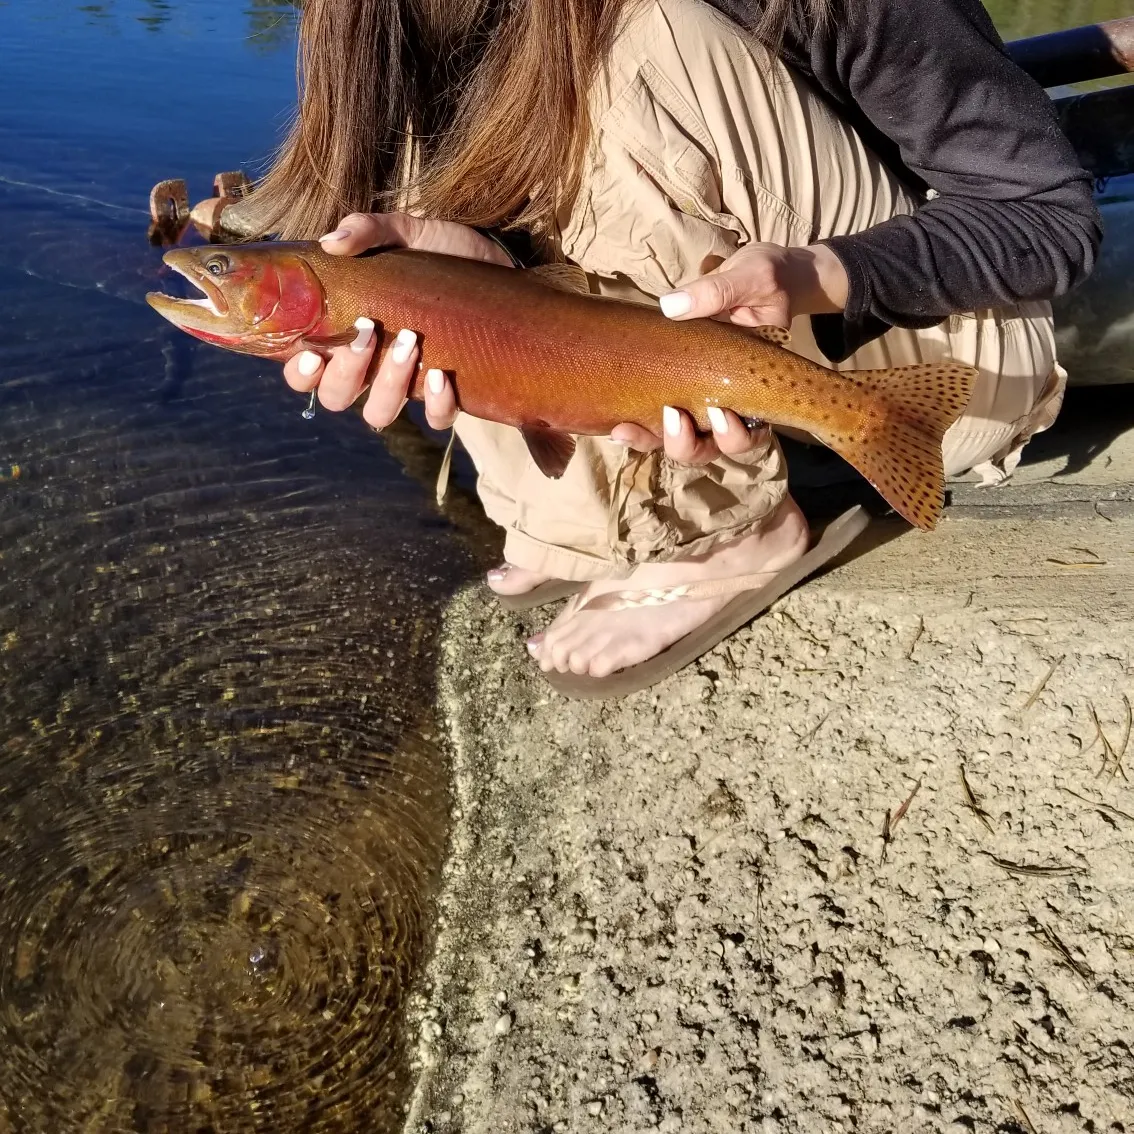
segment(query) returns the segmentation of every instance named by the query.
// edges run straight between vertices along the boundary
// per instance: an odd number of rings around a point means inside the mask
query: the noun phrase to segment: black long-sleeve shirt
[[[1059,127],[1051,102],[1040,86],[1013,63],[980,0],[839,0],[836,18],[817,30],[799,17],[790,23],[781,52],[785,62],[811,79],[892,171],[916,192],[936,191],[912,216],[899,216],[860,233],[825,240],[846,267],[850,286],[844,314],[812,317],[817,344],[835,362],[891,327],[931,327],[952,313],[1062,295],[1092,271],[1101,239],[1101,222],[1092,194],[1092,180]],[[751,26],[761,10],[757,0],[709,0],[738,23]]]

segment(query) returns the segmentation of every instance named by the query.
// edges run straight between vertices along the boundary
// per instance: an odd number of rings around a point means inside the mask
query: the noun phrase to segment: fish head
[[[198,246],[169,250],[162,260],[201,292],[198,298],[179,298],[158,292],[147,293],[147,303],[173,324],[197,338],[239,352],[284,359],[299,349],[304,337],[319,328],[328,311],[325,290],[303,246],[266,242],[257,244]]]

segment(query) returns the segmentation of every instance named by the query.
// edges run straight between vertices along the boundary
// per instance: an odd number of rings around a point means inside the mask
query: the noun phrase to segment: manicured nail
[[[663,425],[665,433],[670,436],[675,437],[679,435],[681,431],[681,422],[679,412],[674,408],[666,405],[663,409]]]
[[[351,352],[361,353],[367,349],[373,337],[375,326],[374,322],[366,317],[359,317],[354,325],[358,333],[355,339],[350,346]]]
[[[427,371],[426,378],[427,384],[431,393],[438,395],[444,392],[446,383],[445,375],[441,369],[431,369]]]
[[[692,310],[693,304],[693,299],[687,292],[679,291],[662,296],[659,301],[662,313],[669,318],[674,318],[686,314]]]
[[[612,436],[607,439],[614,444],[624,447],[630,447],[630,442],[622,438],[614,437]]]
[[[535,635],[527,641],[526,645],[529,652],[534,655],[538,652],[544,638],[543,632]]]
[[[715,406],[711,406],[707,408],[707,414],[713,431],[717,433],[726,433],[728,430],[728,423],[723,410],[719,407]]]
[[[391,358],[395,363],[402,364],[407,361],[417,341],[417,336],[412,330],[403,329],[398,332],[391,350]]]
[[[490,569],[487,573],[489,580],[496,582],[500,582],[507,576],[510,565],[503,565]]]
[[[304,351],[298,356],[297,365],[300,374],[305,377],[310,377],[317,373],[321,366],[323,361],[320,355],[314,352],[308,351]]]
[[[340,228],[320,237],[318,241],[336,241],[345,239],[351,235],[351,230],[347,228]]]

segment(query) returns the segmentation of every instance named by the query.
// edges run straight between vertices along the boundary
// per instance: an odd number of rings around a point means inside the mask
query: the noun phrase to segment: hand
[[[849,281],[841,260],[825,244],[790,248],[768,243],[752,243],[735,252],[711,272],[660,298],[659,303],[664,315],[674,319],[721,317],[741,326],[772,326],[789,329],[795,315],[841,312],[846,306]]]
[[[752,243],[737,251],[711,272],[660,298],[659,303],[664,315],[679,320],[707,317],[720,317],[743,327],[774,326],[787,330],[796,315],[842,311],[845,306],[849,282],[841,260],[823,244],[802,248],[789,248],[767,243]],[[698,465],[708,463],[723,455],[738,455],[752,449],[758,440],[732,411],[709,408],[713,434],[698,436],[689,415],[667,406],[663,414],[665,441],[648,430],[629,423],[620,424],[610,433],[612,438],[644,452],[663,446],[668,457],[675,462]]]
[[[403,246],[511,266],[511,261],[501,247],[475,230],[452,222],[427,220],[400,213],[358,214],[346,216],[335,231],[319,239],[324,250],[334,255],[356,255],[372,247]],[[331,350],[329,361],[309,350],[291,358],[284,366],[284,377],[290,387],[304,394],[317,388],[320,404],[330,411],[341,411],[352,405],[364,388],[378,342],[373,321],[362,317],[355,325],[358,333],[354,342]],[[421,357],[413,329],[402,329],[379,362],[362,415],[377,430],[393,422],[404,405]],[[457,415],[456,399],[450,382],[441,371],[430,371],[426,375],[425,410],[430,427],[441,430],[451,427]]]

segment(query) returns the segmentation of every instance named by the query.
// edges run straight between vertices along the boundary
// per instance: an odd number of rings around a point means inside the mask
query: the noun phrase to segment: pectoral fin
[[[568,434],[556,431],[543,424],[521,426],[521,431],[532,459],[543,474],[552,479],[557,479],[562,476],[575,450],[576,444],[575,439]]]
[[[353,342],[358,333],[356,329],[352,328],[337,334],[324,336],[305,336],[302,343],[303,347],[317,352]]]

